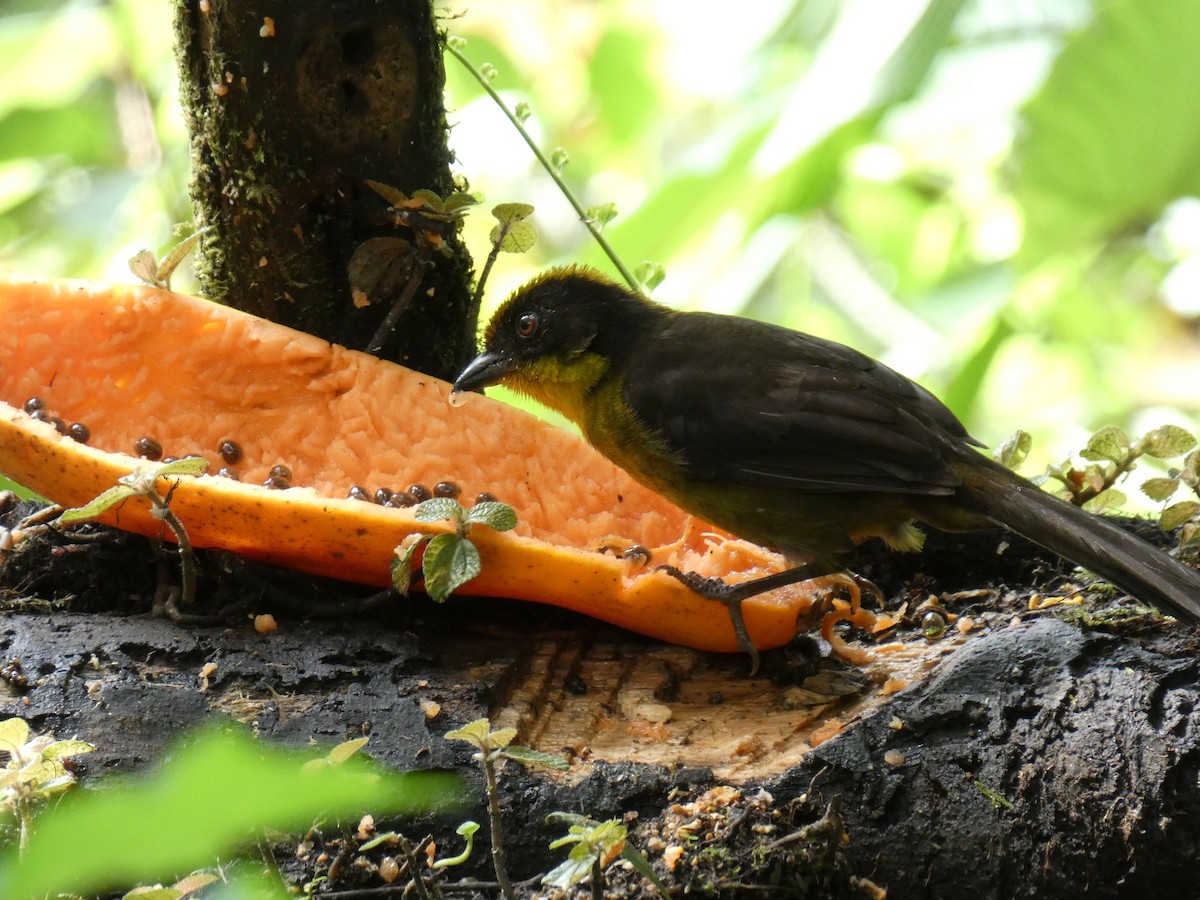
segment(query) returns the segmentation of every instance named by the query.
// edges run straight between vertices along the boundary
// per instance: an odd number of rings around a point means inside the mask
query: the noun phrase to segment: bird
[[[925,534],[916,523],[951,532],[1003,527],[1099,575],[1141,601],[1170,610],[1180,619],[1200,621],[1200,573],[1103,518],[1064,501],[992,459],[948,407],[916,382],[849,346],[791,329],[737,316],[674,309],[618,284],[594,269],[570,265],[549,270],[513,292],[496,311],[485,330],[482,350],[457,377],[452,391],[464,393],[500,383],[566,416],[596,450],[674,504],[746,540],[782,552],[791,569],[735,585],[661,566],[701,595],[727,604],[740,643],[757,670],[758,656],[741,617],[741,601],[760,592],[819,576],[848,572],[857,543],[877,537],[897,551],[919,551]]]

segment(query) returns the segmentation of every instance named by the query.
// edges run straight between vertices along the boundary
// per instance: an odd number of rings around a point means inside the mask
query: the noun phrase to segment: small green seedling
[[[483,293],[492,268],[501,252],[518,254],[526,252],[536,244],[538,233],[535,225],[528,220],[534,210],[534,206],[523,203],[506,203],[493,206],[492,214],[498,222],[490,231],[491,248],[476,283],[464,324],[468,330],[464,337],[464,346],[473,348]]]
[[[151,503],[153,515],[161,519],[173,532],[179,547],[182,575],[180,602],[184,606],[190,605],[195,595],[195,578],[194,557],[189,538],[183,524],[169,507],[170,496],[178,482],[178,476],[197,476],[207,471],[208,463],[203,457],[188,456],[147,471],[135,471],[120,477],[117,485],[105,491],[84,506],[63,511],[56,521],[63,524],[91,519],[134,497],[144,497]],[[177,477],[166,495],[159,493],[157,486],[159,479]]]
[[[203,235],[210,230],[212,226],[206,226],[195,231],[174,247],[160,259],[156,258],[152,251],[145,248],[128,261],[130,271],[143,282],[162,289],[170,290],[170,279],[174,271],[192,250]]]
[[[160,885],[138,887],[131,890],[122,896],[121,900],[191,900],[199,894],[204,889],[220,880],[216,875],[201,872],[189,875],[169,887]]]
[[[1162,460],[1183,456],[1182,468],[1171,467],[1165,477],[1149,477],[1140,486],[1141,491],[1153,501],[1165,504],[1172,500],[1179,490],[1186,488],[1200,499],[1200,453],[1195,436],[1179,426],[1167,425],[1152,430],[1137,440],[1132,440],[1120,427],[1108,426],[1095,432],[1079,455],[1089,462],[1080,468],[1070,459],[1048,467],[1046,473],[1031,480],[1042,486],[1051,479],[1060,483],[1060,496],[1094,512],[1122,507],[1128,498],[1113,486],[1129,474],[1142,456]],[[1159,523],[1165,532],[1180,528],[1179,548],[1200,547],[1200,502],[1190,498],[1167,505],[1160,514]],[[995,459],[1015,471],[1027,456],[1030,448],[1030,436],[1024,432],[1017,432],[997,448]]]
[[[1118,508],[1126,502],[1126,496],[1112,486],[1129,473],[1142,456],[1160,459],[1167,459],[1187,453],[1195,447],[1195,438],[1184,429],[1177,426],[1167,425],[1151,431],[1135,442],[1119,427],[1107,426],[1094,433],[1079,455],[1090,463],[1079,469],[1069,460],[1061,464],[1049,466],[1045,475],[1035,480],[1039,483],[1052,479],[1060,482],[1069,501],[1094,511],[1106,508]]]
[[[594,894],[603,891],[603,871],[617,858],[623,859],[665,895],[666,887],[658,877],[644,855],[627,841],[628,831],[617,818],[599,822],[588,817],[568,812],[554,812],[547,817],[547,822],[561,822],[569,825],[568,835],[549,844],[551,850],[573,844],[567,860],[545,875],[542,880],[544,885],[565,890],[591,875]]]
[[[413,561],[418,550],[424,548],[422,567],[426,592],[437,602],[444,602],[452,592],[478,575],[482,566],[478,551],[468,536],[473,525],[485,525],[497,531],[511,530],[518,523],[515,511],[508,505],[495,501],[480,501],[468,509],[452,498],[436,497],[418,504],[414,509],[416,521],[426,523],[448,520],[454,524],[455,532],[435,535],[414,534],[405,539],[396,549],[391,568],[394,588],[402,595],[407,596],[411,585]]]
[[[0,813],[13,813],[19,821],[19,852],[23,855],[27,849],[34,805],[38,802],[66,791],[75,784],[75,778],[62,761],[66,758],[95,751],[95,746],[80,740],[56,740],[48,734],[30,736],[29,725],[23,720],[15,717],[0,722],[0,753],[6,753],[8,757],[0,774]]]
[[[463,864],[468,860],[473,849],[474,836],[480,827],[478,823],[468,819],[455,830],[458,835],[464,837],[466,842],[464,849],[459,855],[438,860],[434,862],[432,866],[435,870]]]
[[[324,756],[307,761],[302,767],[302,771],[308,773],[342,765],[361,750],[368,743],[369,738],[364,737],[345,741],[335,746]]]
[[[628,832],[626,827],[617,819],[595,822],[573,814],[565,813],[552,813],[547,821],[564,821],[570,823],[567,835],[550,843],[550,850],[573,844],[566,860],[543,877],[541,883],[564,891],[590,876],[593,880],[593,886],[603,890],[603,884],[597,884],[596,878],[602,879],[604,869],[619,857],[624,848]]]
[[[445,735],[447,739],[465,741],[478,749],[474,757],[480,764],[484,774],[489,816],[493,863],[498,882],[506,900],[513,900],[515,893],[506,866],[496,773],[496,762],[502,759],[511,759],[525,763],[538,764],[565,770],[570,766],[561,758],[511,744],[517,733],[516,728],[492,729],[488,718],[481,718]]]

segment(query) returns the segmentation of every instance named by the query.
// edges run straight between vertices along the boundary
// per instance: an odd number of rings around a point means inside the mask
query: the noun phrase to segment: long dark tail
[[[977,483],[974,478],[965,488],[969,503],[994,522],[1109,580],[1115,585],[1143,602],[1166,608],[1185,620],[1200,621],[1200,573],[1101,517],[1087,512],[1046,492],[996,463],[986,459]]]

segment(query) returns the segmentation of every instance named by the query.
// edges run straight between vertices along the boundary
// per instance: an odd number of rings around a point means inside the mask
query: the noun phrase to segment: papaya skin
[[[650,547],[654,563],[706,564],[719,576],[741,581],[784,568],[782,557],[757,551],[694,519],[638,484],[577,438],[503,404],[472,394],[460,408],[451,407],[445,382],[205,300],[147,287],[4,276],[0,286],[0,473],[62,506],[82,506],[133,470],[152,471],[161,464],[131,456],[137,437],[154,436],[171,456],[205,455],[213,472],[223,464],[216,448],[226,438],[242,444],[241,482],[213,474],[160,481],[164,494],[176,480],[170,503],[196,547],[222,548],[264,562],[367,585],[388,587],[394,549],[410,533],[444,533],[450,525],[417,523],[410,511],[345,498],[351,485],[374,488],[451,480],[463,485],[464,498],[485,490],[515,507],[521,525],[513,532],[472,529],[484,568],[462,593],[521,599],[570,609],[658,639],[701,649],[734,652],[738,645],[726,611],[662,573],[589,549],[612,537]],[[814,602],[812,586],[798,585],[756,597],[745,605],[746,624],[756,646],[765,649],[789,642]],[[132,497],[99,519],[130,532],[171,539],[144,499]],[[40,397],[54,416],[87,425],[92,435],[85,446],[21,410],[29,397]],[[267,471],[279,462],[291,467],[293,489],[262,487]]]

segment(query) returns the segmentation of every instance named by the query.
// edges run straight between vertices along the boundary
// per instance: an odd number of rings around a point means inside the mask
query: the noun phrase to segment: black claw
[[[751,663],[749,675],[753,677],[759,671],[760,659],[758,650],[751,639],[742,614],[741,604],[744,598],[741,591],[718,578],[702,576],[694,572],[685,572],[671,565],[659,565],[656,570],[665,572],[678,580],[694,592],[704,598],[722,603],[727,607],[736,636],[739,648],[749,655]]]

